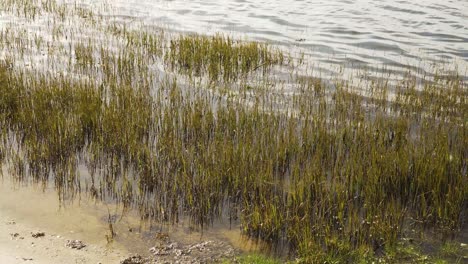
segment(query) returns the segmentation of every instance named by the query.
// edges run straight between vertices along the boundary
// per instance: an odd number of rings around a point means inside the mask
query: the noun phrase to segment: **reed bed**
[[[113,41],[115,47],[103,46],[101,41],[91,38],[77,40],[49,57],[65,58],[65,63],[52,64],[51,69],[19,69],[13,66],[23,61],[28,55],[9,54],[0,64],[0,159],[7,164],[11,174],[19,180],[33,180],[44,184],[53,181],[62,198],[83,192],[103,201],[115,201],[140,211],[143,220],[176,223],[187,216],[195,227],[207,228],[219,219],[239,224],[244,234],[272,245],[285,245],[300,263],[355,263],[376,260],[393,262],[402,256],[393,253],[401,246],[409,230],[430,230],[436,232],[441,240],[453,238],[466,229],[468,187],[467,174],[468,139],[467,135],[468,93],[467,85],[461,77],[438,75],[427,80],[417,80],[409,75],[398,83],[374,82],[361,93],[344,80],[322,80],[311,76],[293,75],[293,92],[287,95],[269,82],[277,80],[273,67],[292,67],[282,51],[261,43],[240,41],[224,36],[169,35],[159,31],[140,31],[105,20],[85,9],[49,3],[50,8],[29,7],[16,15],[34,18],[39,11],[66,19],[69,15],[87,24],[93,16],[94,26]],[[39,41],[13,41],[19,35],[9,28],[0,34],[0,47],[4,50],[41,50],[54,43]],[[234,85],[241,87],[244,95],[219,92]],[[84,163],[91,174],[91,178],[81,178],[77,168]],[[18,1],[5,11],[14,13],[23,2]],[[69,74],[54,70],[61,64]],[[155,73],[155,67],[163,67],[164,74]],[[24,1],[33,6],[42,1]],[[250,98],[247,105],[245,98],[247,92]],[[252,84],[252,78],[262,75]]]

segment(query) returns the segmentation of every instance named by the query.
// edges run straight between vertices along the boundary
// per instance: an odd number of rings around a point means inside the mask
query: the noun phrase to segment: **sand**
[[[28,225],[19,220],[10,218],[2,212],[0,212],[0,263],[3,264],[29,263],[33,264],[92,263],[118,263],[129,254],[121,250],[106,248],[100,245],[88,244],[82,250],[73,249],[66,246],[68,240],[74,240],[74,237],[65,237],[59,234],[52,233],[47,230],[41,229],[40,231],[45,233],[45,237],[34,238],[31,233],[38,232],[37,227]]]

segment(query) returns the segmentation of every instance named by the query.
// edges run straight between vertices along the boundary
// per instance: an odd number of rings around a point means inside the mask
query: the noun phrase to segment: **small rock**
[[[178,257],[182,256],[184,252],[182,250],[178,249],[176,250],[175,251],[175,256]]]
[[[35,238],[44,237],[45,235],[45,233],[43,232],[38,232],[34,233],[31,233],[33,238]]]
[[[153,255],[158,256],[165,256],[170,254],[170,252],[164,248],[159,248],[153,247],[149,250]]]
[[[178,244],[176,243],[172,243],[165,246],[155,247],[150,248],[150,250],[149,250],[153,255],[160,256],[166,256],[172,254],[173,250],[177,249],[178,248]]]
[[[81,241],[77,240],[67,240],[67,242],[66,246],[70,248],[80,250],[85,247],[87,246]]]
[[[19,233],[10,233],[11,238],[13,239],[19,237]]]
[[[206,241],[201,243],[193,245],[188,249],[191,251],[195,249],[198,249],[200,252],[206,250],[208,245],[214,242],[211,241]]]
[[[171,250],[177,248],[178,247],[178,243],[172,243],[167,246],[166,247],[167,250]]]
[[[31,261],[34,259],[32,258],[24,258],[23,256],[22,260],[25,261]]]

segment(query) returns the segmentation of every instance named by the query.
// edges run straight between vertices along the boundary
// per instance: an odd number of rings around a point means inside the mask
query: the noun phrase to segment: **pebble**
[[[45,233],[43,232],[34,232],[36,233],[31,233],[32,237],[35,238],[44,237],[45,235]]]
[[[87,246],[81,241],[77,240],[67,240],[67,242],[66,246],[70,248],[80,250],[85,247]]]

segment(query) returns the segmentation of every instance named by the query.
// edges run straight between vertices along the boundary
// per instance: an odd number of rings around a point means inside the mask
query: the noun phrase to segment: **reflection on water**
[[[306,53],[311,54],[319,67],[326,69],[328,65],[345,64],[349,66],[387,67],[401,72],[406,64],[423,70],[428,68],[427,62],[448,62],[455,61],[465,67],[468,63],[468,1],[464,0],[443,1],[433,0],[414,1],[404,0],[400,1],[388,0],[377,1],[369,0],[295,0],[291,1],[273,0],[195,0],[191,1],[179,0],[111,0],[112,5],[116,7],[115,12],[122,17],[139,18],[150,24],[165,25],[175,30],[205,33],[224,32],[236,35],[246,36],[251,39],[272,41],[279,44],[304,48]]]

